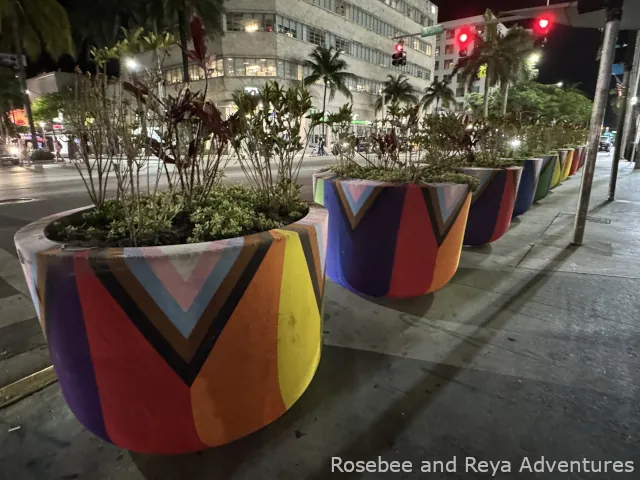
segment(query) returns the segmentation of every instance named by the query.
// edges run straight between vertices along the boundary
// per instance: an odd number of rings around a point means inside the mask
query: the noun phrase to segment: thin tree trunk
[[[508,100],[510,86],[508,82],[505,82],[503,86],[503,90],[502,109],[502,116],[506,116],[507,112]]]
[[[187,25],[186,12],[183,8],[178,11],[178,22],[180,42],[182,47],[183,80],[185,84],[190,82],[189,69],[189,59],[186,50],[188,42],[187,35]]]
[[[439,103],[439,98],[437,98],[436,101],[435,115],[439,114],[438,113]]]
[[[19,29],[17,16],[18,10],[17,6],[14,1],[14,12],[12,12],[11,17],[12,27],[14,39],[14,45],[17,57],[18,71],[20,85],[23,92],[24,103],[32,139],[32,148],[37,146],[37,136],[35,128],[29,95],[26,93],[27,89],[26,72],[23,60],[23,53],[22,42],[19,35]]]
[[[325,124],[324,120],[326,113],[326,107],[327,87],[327,82],[325,79],[324,85],[323,106],[323,113],[322,117],[323,125],[322,131],[323,139],[323,144],[325,144],[326,146],[325,131]]]
[[[483,116],[484,118],[488,118],[489,114],[489,93],[490,87],[488,71],[487,72],[485,79],[485,89],[484,93],[483,110]]]

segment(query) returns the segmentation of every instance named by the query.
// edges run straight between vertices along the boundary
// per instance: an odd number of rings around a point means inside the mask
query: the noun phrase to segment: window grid
[[[325,33],[321,30],[311,27],[307,27],[307,41],[316,45],[321,46],[325,46]]]

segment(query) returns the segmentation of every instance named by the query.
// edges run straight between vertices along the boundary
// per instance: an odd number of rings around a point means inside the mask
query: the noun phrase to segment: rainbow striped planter
[[[585,145],[580,148],[582,148],[579,165],[579,169],[583,168],[586,162],[586,159],[588,151],[588,147],[589,146]]]
[[[569,175],[571,176],[575,174],[578,170],[579,169],[582,155],[582,147],[576,147],[575,149],[574,147],[574,152],[572,158],[572,162]]]
[[[552,177],[552,182],[551,189],[555,188],[561,183],[564,166],[566,159],[566,153],[559,151],[557,153],[557,160],[555,164],[554,171]]]
[[[515,217],[526,213],[532,206],[540,179],[543,162],[542,158],[536,158],[532,159],[527,159],[522,162],[523,169],[515,203],[513,215]]]
[[[543,162],[542,163],[540,177],[534,198],[534,203],[543,199],[549,194],[551,189],[553,180],[557,169],[558,177],[559,179],[560,173],[559,169],[556,168],[559,162],[557,153],[551,155],[543,155],[542,158]]]
[[[408,298],[420,296],[438,290],[448,283],[458,269],[464,233],[472,196],[467,185],[449,184],[396,184],[362,180],[344,180],[329,174],[321,174],[314,177],[315,198],[319,200],[323,195],[323,202],[329,212],[329,231],[327,245],[327,276],[335,282],[353,291],[373,297],[392,298]]]
[[[66,248],[45,238],[45,228],[58,218],[79,213],[85,209],[44,218],[18,231],[14,240],[65,400],[78,420],[95,435],[122,448],[153,454],[172,454],[197,451],[231,442],[259,429],[280,417],[299,399],[311,381],[319,363],[322,340],[322,312],[328,216],[324,208],[313,206],[305,218],[284,228],[239,238],[206,243],[160,247],[97,249]]]
[[[563,171],[562,175],[561,182],[563,182],[569,177],[571,170],[573,159],[574,153],[574,149],[561,149],[560,152],[564,155],[563,166]]]
[[[475,177],[480,180],[480,186],[473,196],[470,212],[464,239],[464,245],[483,245],[497,240],[505,234],[510,226],[515,204],[518,188],[522,173],[522,167],[511,167],[503,169],[472,167],[474,168],[462,168],[461,172]]]

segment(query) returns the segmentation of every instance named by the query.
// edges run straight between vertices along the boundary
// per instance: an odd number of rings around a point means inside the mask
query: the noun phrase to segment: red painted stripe
[[[517,192],[516,190],[515,179],[516,171],[512,170],[508,170],[503,173],[506,177],[500,208],[493,235],[490,240],[489,243],[497,240],[503,236],[508,230],[510,226],[513,214]]]
[[[395,257],[392,274],[391,284],[388,297],[394,298],[411,297],[423,295],[429,290],[434,274],[436,263],[438,247],[433,231],[430,218],[421,189],[416,185],[407,185],[404,205],[396,244]]]
[[[206,448],[197,435],[193,419],[189,389],[148,342],[106,290],[89,265],[86,251],[75,256],[74,262],[78,290],[107,433],[114,444],[127,449],[151,454],[170,454],[201,450]]]

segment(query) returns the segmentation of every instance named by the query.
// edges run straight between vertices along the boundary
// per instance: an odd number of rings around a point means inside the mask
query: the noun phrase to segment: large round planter
[[[572,149],[560,149],[561,154],[564,153],[563,170],[561,182],[563,182],[569,177],[572,165],[574,150]]]
[[[580,158],[579,169],[585,166],[588,148],[585,144],[584,146],[583,144]]]
[[[468,186],[455,184],[397,184],[359,180],[345,180],[337,177],[317,176],[315,180],[317,193],[322,189],[324,197],[324,204],[329,212],[329,230],[327,246],[327,276],[335,282],[356,292],[374,297],[393,298],[408,298],[420,296],[438,290],[448,283],[458,268],[471,197]]]
[[[540,177],[534,198],[534,202],[542,200],[549,194],[557,167],[558,163],[558,157],[557,153],[552,155],[543,155],[542,158],[543,162],[542,163]],[[559,177],[559,168],[558,170],[558,179]]]
[[[543,162],[542,158],[535,158],[533,159],[527,159],[522,162],[522,173],[520,183],[518,189],[513,215],[515,217],[526,213],[532,206],[540,178]]]
[[[199,244],[161,247],[96,249],[67,248],[46,238],[45,229],[52,221],[79,211],[65,213],[37,221],[16,233],[15,242],[66,403],[80,422],[95,435],[122,448],[152,454],[171,454],[196,451],[234,441],[276,420],[297,401],[312,380],[320,359],[322,336],[322,309],[328,216],[325,208],[313,206],[305,218],[284,228],[239,238]]]
[[[576,147],[573,154],[572,158],[572,162],[570,170],[570,176],[574,175],[578,170],[580,166],[580,164],[582,153],[582,147]]]
[[[557,160],[555,165],[553,174],[552,179],[552,184],[551,189],[555,189],[556,187],[560,185],[562,178],[566,157],[566,152],[558,151],[557,154]]]
[[[473,196],[464,239],[464,245],[483,245],[497,240],[503,236],[509,228],[513,214],[514,206],[523,167],[510,167],[505,169],[483,168],[464,168],[460,170],[464,173],[480,179],[480,186]]]

